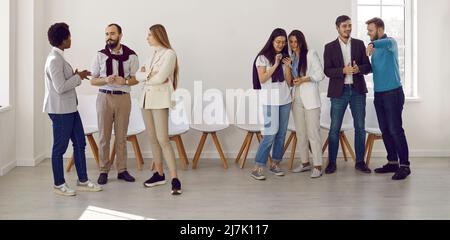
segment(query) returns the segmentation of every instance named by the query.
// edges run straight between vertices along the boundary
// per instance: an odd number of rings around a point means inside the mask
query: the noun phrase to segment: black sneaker
[[[165,175],[160,176],[158,172],[156,172],[149,180],[144,183],[144,186],[148,188],[162,185],[166,184],[165,177]]]
[[[106,185],[108,181],[108,174],[106,173],[101,173],[98,179],[98,184],[101,185]]]
[[[365,162],[359,162],[361,163],[357,163],[355,167],[355,169],[363,173],[369,174],[372,173],[371,169],[368,168]]]
[[[401,180],[405,180],[411,173],[411,171],[409,167],[400,167],[393,177],[392,176],[392,180],[398,181]]]
[[[399,165],[397,164],[391,164],[389,163],[380,168],[375,169],[375,173],[380,174],[392,173],[396,173],[399,169]]]
[[[328,167],[325,169],[325,173],[328,174],[334,174],[337,170],[337,168],[336,163],[329,163]]]
[[[172,181],[172,190],[171,194],[174,195],[180,195],[182,194],[181,185],[181,181],[180,183],[179,179],[175,178]]]
[[[128,172],[129,171],[125,171],[123,172],[119,174],[118,173],[118,178],[119,180],[123,180],[127,182],[135,182],[135,178],[131,176]]]

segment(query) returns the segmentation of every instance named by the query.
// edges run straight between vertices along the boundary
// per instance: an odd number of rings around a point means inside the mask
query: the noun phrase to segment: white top
[[[350,37],[347,44],[342,41],[340,37],[339,36],[339,40],[343,56],[343,58],[345,66],[352,65],[353,65],[351,58],[351,43],[352,39]],[[353,75],[346,75],[345,82],[345,84],[353,84]]]
[[[261,83],[262,91],[260,91],[260,98],[263,102],[263,105],[270,106],[282,106],[288,104],[292,102],[291,91],[290,87],[288,85],[287,81],[274,83],[272,81],[272,77],[267,82]],[[273,66],[270,62],[265,56],[262,55],[257,58],[256,67],[264,67],[269,68]]]
[[[108,58],[108,56],[100,52],[98,52],[92,63],[92,77],[96,78],[101,77],[101,78],[108,77],[107,74],[106,62]],[[124,62],[124,74],[125,79],[130,77],[134,77],[139,69],[139,60],[137,55],[130,55],[128,60]],[[127,85],[123,85],[107,84],[108,85],[101,86],[100,89],[112,91],[120,91],[130,93],[131,91],[131,87]],[[113,75],[119,76],[118,66],[119,62],[113,59]],[[123,52],[122,47],[117,54],[110,50],[112,54],[117,55],[121,55]]]

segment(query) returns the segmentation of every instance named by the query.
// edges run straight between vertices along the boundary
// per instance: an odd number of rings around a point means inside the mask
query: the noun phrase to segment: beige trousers
[[[127,170],[127,134],[131,109],[131,99],[130,94],[118,95],[114,95],[102,93],[99,93],[96,104],[97,106],[98,124],[100,141],[99,144],[100,172],[103,173],[107,173],[111,170],[110,153],[110,144],[113,127],[114,127],[116,146],[116,167],[118,172],[121,173]]]
[[[177,171],[176,166],[175,154],[170,141],[169,136],[168,121],[169,109],[148,110],[144,109],[142,111],[145,124],[147,130],[149,134],[149,140],[152,150],[153,155],[153,159],[156,164],[162,164],[162,159],[164,155],[164,157],[170,171],[173,172]]]
[[[309,144],[311,145],[311,149],[313,157],[313,164],[316,168],[323,165],[320,126],[320,116],[321,112],[320,108],[310,110],[306,110],[300,97],[300,92],[296,90],[295,100],[293,104],[293,114],[294,118],[299,149],[301,154],[301,162],[305,164],[309,163]]]

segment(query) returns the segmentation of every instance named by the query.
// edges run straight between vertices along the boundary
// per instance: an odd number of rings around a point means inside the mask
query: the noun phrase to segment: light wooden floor
[[[304,219],[450,219],[450,158],[431,158],[429,159],[412,159],[413,174],[407,181],[395,182],[390,180],[392,175],[365,175],[355,172],[353,164],[339,160],[338,173],[315,180],[309,179],[309,173],[301,174],[289,174],[283,178],[271,176],[264,182],[257,182],[250,178],[249,173],[252,167],[249,161],[245,170],[241,170],[229,160],[231,169],[224,171],[219,160],[201,160],[198,170],[181,171],[180,175],[184,188],[184,194],[179,197],[170,196],[170,184],[152,189],[144,189],[142,183],[150,177],[149,169],[139,173],[134,168],[134,160],[129,160],[131,167],[130,172],[139,180],[133,184],[116,181],[114,170],[110,175],[110,182],[102,193],[82,193],[72,198],[56,196],[51,191],[52,184],[51,163],[48,159],[36,168],[17,168],[5,176],[0,178],[0,219],[77,219],[89,205],[133,214],[155,219],[180,219],[184,220],[199,219],[255,219],[259,220]],[[89,160],[90,178],[96,180],[98,176],[93,161]],[[76,174],[73,172],[65,178],[71,186],[75,186]],[[385,164],[383,159],[374,159],[371,168]],[[148,169],[148,159],[145,164]]]

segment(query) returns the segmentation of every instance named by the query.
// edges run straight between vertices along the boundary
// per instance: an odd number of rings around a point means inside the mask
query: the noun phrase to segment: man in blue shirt
[[[411,174],[409,158],[409,152],[408,145],[404,130],[402,126],[402,112],[405,101],[405,97],[401,83],[401,77],[399,68],[398,53],[398,48],[396,40],[385,35],[385,25],[382,19],[378,18],[374,18],[366,22],[369,35],[372,41],[367,48],[367,55],[371,56],[375,95],[375,106],[379,123],[383,136],[384,143],[388,154],[388,164],[374,171],[377,173],[395,173],[392,180],[404,180]]]

